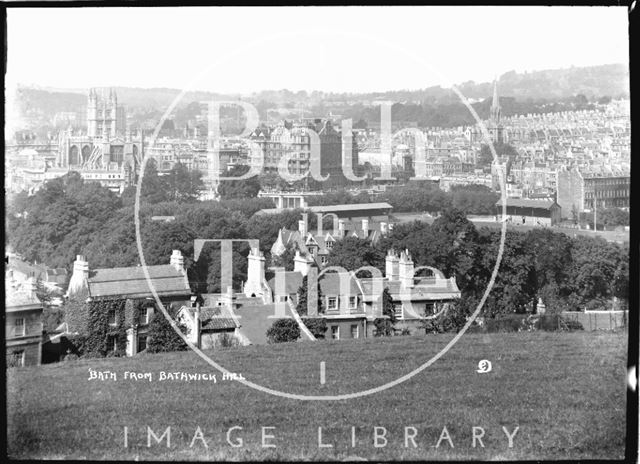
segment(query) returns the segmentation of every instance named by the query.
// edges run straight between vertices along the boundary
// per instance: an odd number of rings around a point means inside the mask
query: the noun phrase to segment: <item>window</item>
[[[23,349],[18,351],[15,351],[11,353],[7,353],[6,359],[7,367],[20,367],[24,366],[24,353]]]
[[[393,309],[394,313],[397,318],[402,318],[402,303],[394,303],[393,305]]]
[[[138,336],[137,353],[141,352],[145,350],[147,346],[147,336],[145,335],[140,335],[142,336]]]
[[[339,326],[331,326],[331,338],[334,339],[339,339]]]
[[[115,336],[109,336],[108,338],[107,345],[107,349],[114,352],[117,351],[117,337]]]
[[[425,315],[430,315],[435,313],[435,303],[431,302],[425,304]]]
[[[329,297],[328,300],[328,310],[333,310],[337,309],[337,298],[335,297]]]
[[[15,323],[15,335],[17,336],[21,336],[25,335],[25,323],[24,318],[16,318]]]
[[[109,325],[116,325],[116,314],[115,310],[111,309],[108,313],[108,321]]]
[[[358,325],[351,325],[350,330],[351,328],[351,337],[355,339],[359,338],[359,329]]]
[[[152,306],[150,306],[145,308],[145,312],[143,320],[143,324],[148,324],[150,323],[154,313],[154,307]]]
[[[334,244],[332,241],[327,241],[326,244],[325,243],[327,249],[332,249]]]
[[[350,296],[349,299],[349,309],[355,309],[357,304],[357,298],[354,296]]]
[[[327,263],[327,258],[326,256],[322,256],[321,259],[321,263],[322,265],[326,265]]]

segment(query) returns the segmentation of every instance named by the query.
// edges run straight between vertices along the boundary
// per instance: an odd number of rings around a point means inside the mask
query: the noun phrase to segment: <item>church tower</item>
[[[110,137],[115,139],[117,128],[117,96],[114,90],[110,89],[109,103],[110,115]]]
[[[94,88],[90,88],[88,97],[87,116],[87,133],[89,137],[98,137],[97,128],[97,96]]]

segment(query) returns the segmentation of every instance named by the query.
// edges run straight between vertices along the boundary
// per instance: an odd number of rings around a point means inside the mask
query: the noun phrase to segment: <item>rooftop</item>
[[[90,297],[105,297],[120,296],[130,298],[150,297],[152,294],[142,266],[136,267],[125,267],[106,269],[97,269],[90,272],[88,281]],[[159,297],[172,296],[182,296],[191,294],[190,287],[185,273],[181,272],[171,265],[147,266],[150,278]]]
[[[549,209],[556,203],[552,200],[544,199],[523,199],[507,198],[507,206],[521,207],[532,208],[545,209]],[[496,206],[502,206],[502,198],[496,202]]]

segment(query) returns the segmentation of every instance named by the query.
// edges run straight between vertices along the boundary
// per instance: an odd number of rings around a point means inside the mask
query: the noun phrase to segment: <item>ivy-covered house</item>
[[[91,270],[88,263],[81,254],[76,259],[67,294],[69,301],[65,309],[65,332],[86,336],[84,352],[106,355],[117,353],[131,356],[146,349],[149,324],[157,307],[149,283],[141,266],[100,269]],[[190,302],[191,292],[184,264],[184,258],[179,250],[173,250],[169,264],[147,266],[152,286],[166,309],[179,307]]]

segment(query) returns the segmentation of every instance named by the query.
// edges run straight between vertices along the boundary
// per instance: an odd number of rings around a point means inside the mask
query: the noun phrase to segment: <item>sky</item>
[[[7,89],[18,84],[46,87],[84,89],[91,87],[127,86],[208,90],[223,93],[249,93],[266,89],[315,90],[338,92],[364,92],[424,88],[434,85],[448,86],[468,81],[485,82],[513,69],[517,72],[616,63],[629,63],[627,7],[435,7],[419,6],[397,7],[354,7],[269,7],[71,8],[7,9]]]

